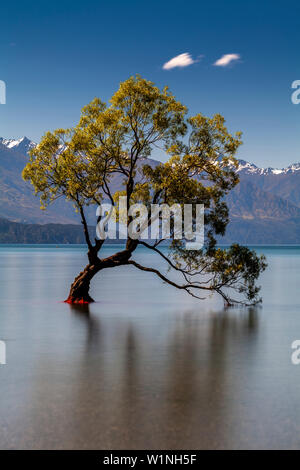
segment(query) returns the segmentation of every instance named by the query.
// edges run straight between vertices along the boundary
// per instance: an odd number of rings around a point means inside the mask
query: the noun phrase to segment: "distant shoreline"
[[[300,246],[300,226],[282,221],[277,222],[271,221],[251,220],[247,221],[243,220],[243,224],[241,224],[240,219],[233,217],[227,228],[225,236],[217,238],[220,246],[230,245],[234,243],[250,246]],[[38,224],[14,222],[0,217],[0,244],[21,244],[72,245],[85,244],[85,239],[83,230],[81,224],[65,224],[57,223]],[[90,235],[92,239],[96,236],[96,231],[94,226],[89,226]],[[117,239],[108,241],[112,245],[118,244],[122,244],[122,240]]]

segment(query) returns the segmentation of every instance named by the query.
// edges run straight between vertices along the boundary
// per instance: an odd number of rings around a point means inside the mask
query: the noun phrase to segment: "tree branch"
[[[161,273],[161,272],[154,268],[149,268],[141,265],[135,261],[133,260],[128,260],[127,264],[130,264],[143,271],[150,272],[154,273],[159,277],[165,282],[172,286],[182,290],[184,290],[193,296],[199,298],[203,300],[204,298],[199,297],[194,294],[190,292],[190,289],[199,289],[207,291],[213,291],[214,289],[210,287],[201,286],[190,284],[181,285],[174,282],[169,279]]]
[[[89,249],[91,250],[92,248],[92,244],[90,240],[87,223],[86,220],[84,213],[84,211],[81,205],[79,207],[81,218],[81,222],[83,225],[85,238]]]

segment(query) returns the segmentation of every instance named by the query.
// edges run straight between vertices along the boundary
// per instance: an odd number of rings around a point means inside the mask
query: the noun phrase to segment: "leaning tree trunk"
[[[85,268],[75,279],[71,286],[68,298],[64,301],[71,304],[77,303],[75,304],[82,304],[89,303],[95,301],[89,296],[90,281],[100,269],[100,266],[96,266],[95,264],[88,264]]]
[[[123,250],[107,258],[100,260],[97,256],[97,246],[95,250],[90,250],[88,254],[89,263],[79,275],[75,279],[71,286],[69,295],[65,302],[72,304],[86,304],[94,301],[89,294],[90,282],[95,275],[101,270],[105,268],[123,265],[128,263],[129,258],[139,242],[130,239],[127,242],[125,250]]]

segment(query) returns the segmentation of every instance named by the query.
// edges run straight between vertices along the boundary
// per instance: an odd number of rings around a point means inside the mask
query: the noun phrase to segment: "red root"
[[[64,301],[65,303],[72,304],[88,304],[94,302],[94,300],[90,298],[87,300],[86,300],[83,298],[74,298],[70,297]]]

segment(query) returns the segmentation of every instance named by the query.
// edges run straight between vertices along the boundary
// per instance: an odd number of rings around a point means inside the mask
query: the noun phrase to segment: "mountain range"
[[[238,173],[241,181],[238,185],[228,196],[227,201],[230,211],[230,222],[222,242],[227,243],[238,242],[252,244],[300,244],[300,163],[295,163],[285,168],[280,169],[272,168],[260,168],[253,164],[239,159]],[[28,152],[36,144],[26,137],[17,140],[0,138],[0,209],[1,227],[0,242],[4,242],[10,237],[5,237],[5,222],[10,234],[17,230],[17,224],[80,224],[80,221],[71,203],[59,199],[45,211],[41,211],[38,197],[34,196],[32,186],[22,180],[21,173],[28,159]],[[14,241],[22,242],[22,233],[30,233],[30,240],[35,239],[31,232],[35,229],[30,225],[30,232],[28,227],[19,228],[19,236]],[[88,215],[89,224],[95,225],[95,207],[90,207]],[[151,165],[157,165],[157,160],[148,160]],[[57,243],[52,237],[45,238],[50,242]],[[115,181],[114,186],[118,187],[121,182]],[[76,235],[74,240],[82,240]],[[39,225],[38,234],[42,230]],[[60,239],[68,239],[61,235]]]

